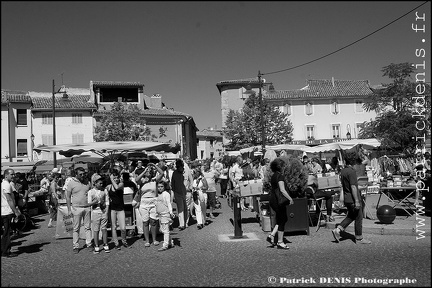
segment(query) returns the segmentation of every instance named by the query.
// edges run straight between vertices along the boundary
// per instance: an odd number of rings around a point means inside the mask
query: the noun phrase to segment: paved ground
[[[39,228],[26,232],[13,240],[12,251],[20,253],[16,258],[2,258],[1,267],[1,286],[181,286],[356,286],[383,286],[382,281],[405,281],[404,286],[416,286],[429,287],[431,283],[430,273],[431,265],[430,217],[426,217],[428,230],[427,236],[403,231],[405,227],[412,230],[411,225],[401,221],[416,222],[411,219],[405,220],[397,218],[393,225],[403,227],[391,234],[375,233],[374,220],[365,220],[365,229],[364,236],[372,241],[372,245],[359,245],[348,239],[334,244],[330,229],[323,227],[317,232],[311,226],[310,235],[294,234],[286,237],[290,242],[290,250],[280,250],[269,246],[265,239],[269,232],[263,232],[252,211],[242,212],[242,229],[244,235],[253,235],[252,240],[244,241],[220,241],[221,235],[234,235],[234,229],[230,221],[234,215],[223,198],[221,208],[214,222],[199,231],[195,224],[182,232],[175,228],[172,234],[175,241],[175,248],[159,253],[156,246],[145,248],[142,238],[134,237],[129,239],[130,249],[113,250],[108,254],[103,253],[96,255],[86,250],[81,250],[79,254],[72,254],[72,238],[54,239],[55,228],[47,228],[48,215],[35,216]],[[397,284],[388,284],[387,286],[402,286]],[[84,244],[84,240],[80,240],[80,245]]]

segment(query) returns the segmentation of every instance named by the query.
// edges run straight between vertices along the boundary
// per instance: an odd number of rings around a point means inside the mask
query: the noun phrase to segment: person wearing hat
[[[96,173],[91,176],[91,179],[93,184],[93,188],[89,191],[88,196],[88,201],[90,205],[91,209],[91,216],[92,226],[94,245],[94,254],[99,254],[100,251],[99,246],[99,231],[102,230],[103,249],[106,253],[110,252],[108,244],[107,233],[108,214],[109,208],[109,198],[107,190],[104,189],[104,182],[102,176]]]

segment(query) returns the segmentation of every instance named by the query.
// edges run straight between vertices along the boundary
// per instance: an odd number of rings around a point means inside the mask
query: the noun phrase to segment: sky
[[[137,82],[144,84],[144,95],[160,94],[166,106],[191,115],[200,131],[209,127],[221,128],[221,99],[216,84],[221,81],[257,77],[259,70],[267,82],[272,82],[276,90],[290,90],[303,88],[309,79],[369,80],[371,85],[390,83],[389,78],[383,77],[381,69],[389,64],[406,62],[421,64],[426,61],[425,68],[418,66],[418,72],[425,72],[426,81],[430,83],[431,1],[397,21],[368,37],[342,50],[315,62],[293,69],[289,69],[331,53],[362,38],[395,20],[425,1],[347,1],[338,2],[244,1],[163,2],[133,1],[69,1],[1,1],[1,88],[10,90],[51,92],[53,79],[59,89],[62,83],[71,88],[89,88],[89,81],[114,81]],[[425,58],[415,56],[416,49],[426,49]],[[411,29],[416,23],[418,28],[426,27],[426,33]],[[419,16],[426,15],[426,22],[416,18],[416,11]]]

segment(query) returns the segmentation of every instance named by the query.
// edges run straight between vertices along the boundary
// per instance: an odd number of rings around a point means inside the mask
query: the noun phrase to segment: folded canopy
[[[106,141],[102,142],[93,142],[77,144],[44,145],[37,146],[33,150],[39,153],[42,151],[47,152],[57,152],[61,155],[67,157],[71,157],[74,155],[79,155],[85,152],[89,151],[96,152],[94,151],[105,153],[113,153],[123,151],[136,151],[159,152],[168,152],[177,153],[180,149],[179,145],[175,145],[168,143],[154,142],[148,141]]]
[[[346,150],[351,149],[358,145],[362,145],[363,148],[367,149],[371,149],[376,148],[380,146],[380,142],[376,139],[351,139],[353,140],[348,140],[346,141],[323,144],[313,147],[309,147],[309,149],[305,151],[311,153],[325,152],[337,150]]]

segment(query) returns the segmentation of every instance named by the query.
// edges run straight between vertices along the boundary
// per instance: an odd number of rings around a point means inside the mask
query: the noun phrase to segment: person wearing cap
[[[109,208],[109,199],[108,192],[104,188],[104,182],[102,176],[96,173],[92,175],[93,188],[89,191],[88,196],[88,201],[91,206],[91,212],[92,228],[94,244],[94,254],[99,254],[100,251],[99,246],[99,231],[102,230],[103,249],[106,253],[110,252],[108,244],[107,233],[108,214]]]

